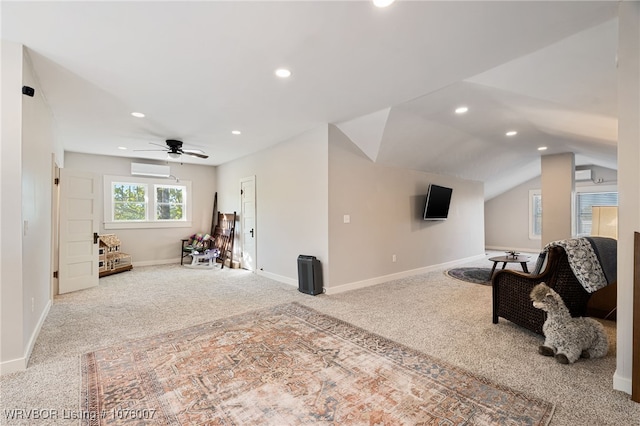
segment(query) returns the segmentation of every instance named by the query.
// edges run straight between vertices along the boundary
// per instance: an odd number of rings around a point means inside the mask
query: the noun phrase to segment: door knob
[[[253,239],[254,235],[254,230],[253,227],[250,231],[250,233]]]

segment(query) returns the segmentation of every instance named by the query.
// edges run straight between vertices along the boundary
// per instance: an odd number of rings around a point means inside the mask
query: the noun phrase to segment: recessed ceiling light
[[[119,146],[118,149],[121,150],[127,150],[127,147]]]
[[[377,7],[381,8],[386,7],[392,4],[395,0],[373,0],[374,5]]]
[[[507,137],[508,136],[513,136],[517,135],[518,132],[516,131],[509,131],[505,133]]]
[[[468,107],[464,106],[462,106],[455,109],[455,113],[459,114],[463,114],[467,112],[468,112]]]
[[[241,133],[241,131],[237,130],[233,130],[231,133],[234,135],[240,135]]]
[[[138,118],[144,118],[145,116],[145,114],[140,112],[132,112],[131,115]]]
[[[291,71],[287,69],[283,68],[280,68],[275,71],[275,74],[279,77],[283,78],[287,78],[291,76]]]
[[[537,151],[542,151],[547,150],[547,147],[546,146],[542,146],[537,148],[539,150]]]

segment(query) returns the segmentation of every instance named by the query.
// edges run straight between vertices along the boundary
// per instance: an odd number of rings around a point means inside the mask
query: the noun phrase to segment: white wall
[[[484,203],[482,183],[410,170],[381,166],[372,162],[350,139],[335,126],[330,126],[329,137],[329,221],[330,285],[335,291],[373,284],[442,264],[484,255]],[[427,190],[430,183],[451,187],[453,191],[449,216],[446,221],[423,221],[422,216]],[[344,215],[350,215],[350,223],[344,223]],[[397,262],[391,261],[395,253]]]
[[[316,256],[322,262],[324,274],[326,278],[328,260],[327,187],[327,127],[324,125],[257,153],[219,166],[217,171],[219,211],[240,213],[240,179],[251,176],[256,177],[256,268],[259,273],[287,283],[297,285],[297,258],[300,254]],[[235,246],[240,251],[240,242],[237,238]],[[235,235],[242,235],[240,228]]]
[[[541,239],[529,239],[529,190],[541,190],[541,178],[537,177],[522,184],[490,200],[485,203],[485,237],[486,247],[491,249],[528,251],[536,252],[541,250]]]
[[[40,327],[51,301],[51,290],[52,272],[51,257],[47,255],[35,261],[33,254],[43,251],[43,255],[50,251],[44,251],[43,246],[51,250],[52,244],[52,194],[53,190],[52,171],[53,133],[53,118],[36,80],[28,55],[25,55],[25,65],[23,69],[23,83],[36,89],[35,97],[23,97],[22,164],[22,219],[27,229],[23,233],[23,290],[24,338],[27,343],[33,336],[34,331]],[[36,342],[32,342],[27,346],[31,346]]]
[[[0,254],[2,262],[0,271],[1,299],[1,323],[2,343],[0,350],[3,373],[25,368],[24,354],[23,322],[22,235],[22,222],[21,213],[18,207],[22,205],[22,193],[17,183],[21,182],[22,166],[21,158],[22,132],[22,96],[19,91],[22,84],[22,46],[1,40],[1,48],[2,58],[2,105],[2,140],[0,153],[1,157],[1,205]]]
[[[401,275],[411,275],[439,265],[484,255],[483,211],[483,187],[481,183],[401,169],[384,167],[374,164],[336,126],[328,125],[304,134],[253,155],[219,166],[217,172],[220,210],[240,211],[239,180],[255,174],[257,201],[257,268],[259,273],[297,286],[297,257],[301,254],[314,255],[322,262],[324,286],[328,294],[386,281]],[[449,220],[427,223],[421,217],[429,182],[453,187],[454,192]],[[351,215],[351,224],[343,223],[344,215]],[[391,262],[391,254],[396,254],[397,262]]]
[[[140,229],[104,229],[104,219],[101,220],[99,233],[115,233],[121,241],[121,250],[131,255],[134,266],[148,265],[179,262],[181,249],[181,240],[196,232],[210,232],[213,209],[213,202],[216,186],[215,167],[176,163],[170,162],[171,174],[183,181],[188,180],[192,182],[192,227]],[[122,157],[93,155],[70,152],[65,152],[65,168],[90,172],[101,175],[131,176],[131,162],[146,162],[142,160],[134,160]],[[98,209],[103,217],[103,186],[100,184]],[[172,178],[166,182],[175,182]]]
[[[53,137],[53,121],[48,107],[39,86],[28,56],[21,45],[2,41],[2,144],[0,152],[1,176],[1,235],[0,254],[1,328],[2,344],[0,352],[0,371],[4,374],[26,368],[30,354],[51,302],[51,240],[52,154],[60,150]],[[29,97],[21,94],[21,88],[25,84],[35,89],[35,97]]]
[[[633,279],[634,265],[634,232],[640,232],[640,168],[640,131],[638,119],[640,113],[640,2],[622,1],[619,7],[618,93],[619,104],[618,145],[618,165],[619,213],[617,323],[617,367],[613,382],[614,388],[631,394],[632,353],[640,348],[633,348],[633,309],[634,287]]]

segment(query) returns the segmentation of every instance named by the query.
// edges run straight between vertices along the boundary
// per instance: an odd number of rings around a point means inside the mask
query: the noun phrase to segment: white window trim
[[[541,240],[541,235],[535,235],[533,232],[534,225],[533,210],[533,197],[536,195],[541,195],[541,189],[534,189],[529,191],[529,211],[528,209],[529,223],[528,232],[530,240]]]
[[[167,228],[188,228],[192,227],[192,196],[191,198],[192,188],[191,181],[180,180],[178,184],[172,182],[168,182],[164,179],[159,179],[125,176],[117,176],[105,175],[103,179],[104,197],[104,212],[103,221],[104,229],[134,229]],[[125,222],[112,220],[113,205],[112,194],[112,185],[114,182],[146,184],[148,188],[147,196],[148,200],[147,214],[154,218],[143,221],[129,221]],[[170,186],[182,186],[186,187],[186,211],[185,220],[155,220],[155,185]],[[150,190],[154,194],[149,194]]]
[[[618,188],[617,185],[589,185],[581,186],[575,185],[575,193],[582,192],[592,193],[605,192],[618,192]]]

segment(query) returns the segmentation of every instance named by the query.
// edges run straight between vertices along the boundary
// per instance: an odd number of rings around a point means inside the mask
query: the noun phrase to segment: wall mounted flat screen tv
[[[424,220],[447,220],[452,193],[452,188],[443,187],[438,185],[430,184],[429,187],[424,210]]]

